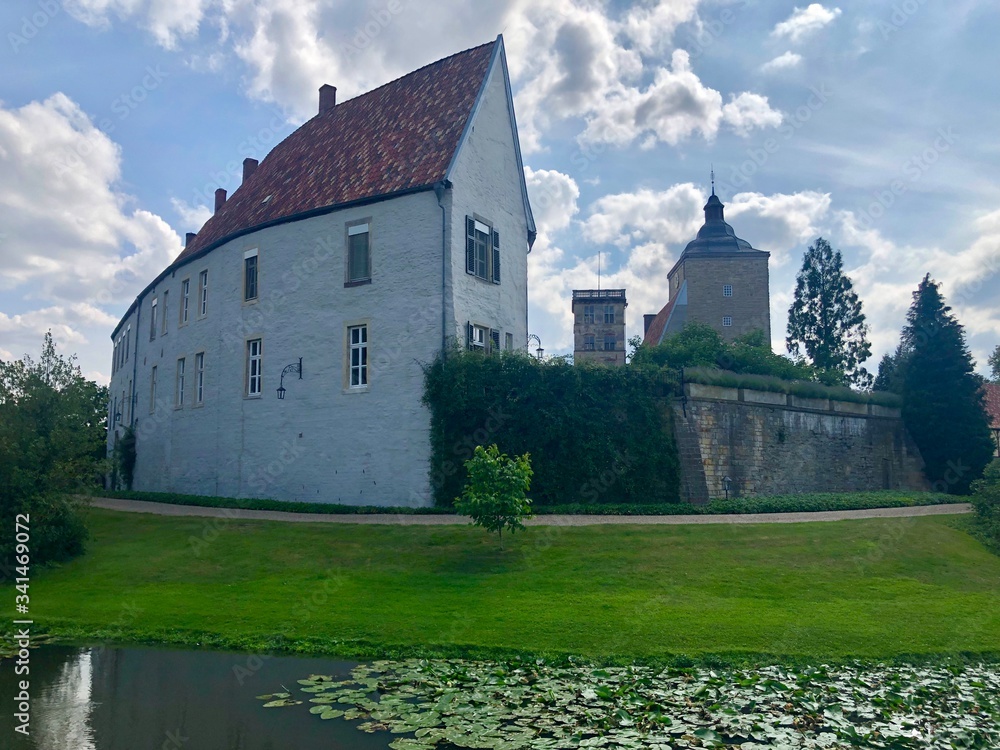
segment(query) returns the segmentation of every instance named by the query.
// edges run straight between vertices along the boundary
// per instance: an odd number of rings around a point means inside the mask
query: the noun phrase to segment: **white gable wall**
[[[452,171],[450,227],[452,255],[449,270],[450,289],[453,293],[448,315],[451,332],[464,346],[467,321],[501,330],[501,346],[506,332],[513,332],[515,348],[526,346],[527,328],[527,223],[520,185],[523,177],[519,169],[501,61],[497,62],[493,67],[479,107]],[[465,234],[465,218],[468,214],[482,216],[499,231],[501,251],[501,283],[497,285],[466,273]]]

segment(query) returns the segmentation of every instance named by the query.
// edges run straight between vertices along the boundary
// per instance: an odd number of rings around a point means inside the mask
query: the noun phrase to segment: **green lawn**
[[[770,655],[799,659],[890,658],[895,656],[967,653],[1000,658],[1000,559],[946,518],[880,519],[825,523],[760,525],[535,527],[508,539],[505,553],[482,530],[461,526],[417,527],[222,521],[166,517],[92,510],[88,518],[93,537],[87,555],[58,569],[33,573],[30,611],[37,624],[53,632],[86,638],[200,643],[251,650],[266,649],[283,632],[286,648],[364,655],[401,653],[484,654],[491,649],[623,659],[715,654],[755,658]],[[190,539],[221,523],[220,534],[196,555]],[[6,585],[0,594],[10,615],[13,593]]]

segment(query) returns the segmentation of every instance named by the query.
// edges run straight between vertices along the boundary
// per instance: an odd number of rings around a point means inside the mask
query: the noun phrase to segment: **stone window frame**
[[[259,335],[245,338],[244,394],[244,399],[259,399],[263,397],[263,337]],[[257,375],[251,375],[252,361],[258,361]],[[255,341],[258,345],[258,352],[255,358],[252,354],[252,345]],[[257,391],[252,390],[255,379],[257,383]]]
[[[178,328],[183,327],[188,324],[190,317],[190,296],[191,278],[189,276],[181,280],[180,289],[180,300],[179,309]]]
[[[611,325],[615,324],[616,315],[615,306],[612,304],[604,304],[604,324]]]
[[[616,351],[617,343],[617,336],[612,333],[605,333],[604,336],[603,347],[602,351]]]
[[[345,322],[343,332],[344,361],[343,374],[343,392],[347,394],[366,393],[370,392],[372,380],[371,356],[372,350],[371,319],[365,318]],[[364,383],[352,386],[353,364],[353,353],[356,349],[364,352],[363,363],[359,363],[359,372],[363,375]],[[357,344],[352,342],[352,331],[364,329],[364,341]]]
[[[183,409],[185,405],[186,373],[186,357],[182,356],[177,358],[176,363],[175,388],[175,400],[174,409]]]
[[[596,351],[596,339],[594,334],[585,334],[583,342],[583,351]]]
[[[724,316],[722,322],[723,327],[732,327],[733,323],[733,319],[732,316]]]
[[[733,286],[730,284],[723,284],[723,296],[731,298],[733,295]]]

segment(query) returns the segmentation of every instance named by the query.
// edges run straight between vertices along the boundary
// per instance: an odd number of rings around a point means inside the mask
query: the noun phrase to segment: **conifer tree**
[[[802,267],[797,276],[793,302],[789,310],[786,344],[791,355],[800,355],[803,351],[813,366],[825,373],[841,373],[847,382],[863,387],[870,387],[872,378],[862,365],[871,355],[871,347],[867,337],[868,329],[860,300],[854,290],[851,281],[844,273],[841,253],[833,249],[821,236],[805,253]]]
[[[937,490],[960,494],[967,493],[971,482],[979,477],[992,456],[993,444],[983,403],[981,379],[974,371],[974,363],[965,339],[964,330],[944,301],[938,285],[927,274],[914,293],[902,337],[899,367],[904,420],[924,459],[927,476]]]
[[[988,359],[988,363],[991,369],[991,376],[994,383],[1000,384],[1000,345],[997,345],[993,352]]]

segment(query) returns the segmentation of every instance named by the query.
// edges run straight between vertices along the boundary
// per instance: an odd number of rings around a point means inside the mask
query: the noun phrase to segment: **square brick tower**
[[[755,249],[746,241],[737,237],[733,229],[724,219],[724,206],[713,191],[704,208],[705,222],[694,240],[689,243],[668,275],[669,300],[657,315],[644,315],[644,344],[656,346],[665,338],[679,332],[687,322],[704,323],[714,328],[728,341],[757,329],[763,330],[769,342],[770,332],[768,252]]]
[[[596,362],[612,365],[625,365],[625,329],[626,289],[609,290],[573,290],[572,308],[574,315],[574,362]]]

